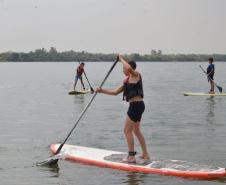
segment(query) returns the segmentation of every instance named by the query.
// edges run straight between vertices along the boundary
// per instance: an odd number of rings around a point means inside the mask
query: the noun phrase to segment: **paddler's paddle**
[[[84,70],[84,74],[87,81],[90,87],[91,92],[92,92],[93,94],[94,90],[91,85],[89,81],[85,72]]]
[[[207,72],[203,69],[201,65],[199,65],[199,66],[206,75],[208,79],[208,80],[212,81],[219,91],[221,94],[223,90],[223,88],[219,86],[208,76]]]
[[[48,158],[46,160],[42,162],[37,163],[37,165],[41,166],[45,165],[46,166],[51,166],[56,165],[60,157],[59,154],[63,146],[66,142],[67,140],[70,136],[73,131],[83,116],[88,108],[89,107],[96,96],[97,94],[97,92],[95,92],[90,100],[83,111],[78,118],[72,129],[71,129],[66,138],[63,142],[59,147],[56,152],[55,155]],[[108,72],[104,79],[99,87],[101,88],[104,84],[107,79],[112,71],[119,60],[119,58],[118,56],[116,60]]]
[[[85,72],[84,70],[84,74],[87,81],[90,87],[91,92],[92,92],[93,94],[94,90],[91,85]],[[80,60],[79,63],[80,65]]]

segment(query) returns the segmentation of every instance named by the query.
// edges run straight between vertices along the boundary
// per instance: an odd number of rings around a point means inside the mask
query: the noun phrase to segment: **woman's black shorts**
[[[129,106],[127,114],[132,121],[136,122],[140,122],[141,120],[142,115],[145,109],[145,105],[143,101],[134,101],[136,102],[131,102]]]

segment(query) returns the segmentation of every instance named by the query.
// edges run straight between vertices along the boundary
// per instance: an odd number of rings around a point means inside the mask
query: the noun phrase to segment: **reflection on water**
[[[226,183],[226,178],[222,178],[222,179],[217,180],[217,182],[224,183]]]
[[[82,94],[78,95],[74,95],[72,96],[75,107],[76,110],[80,112],[81,112],[85,109],[86,103],[87,94]]]
[[[84,96],[86,96],[82,94],[80,95],[71,95],[69,96],[74,96],[74,101],[75,105],[79,105],[77,104],[81,105],[79,104],[84,104],[85,100]]]
[[[122,183],[129,185],[138,185],[142,183],[143,183],[143,179],[147,176],[146,174],[132,173],[128,173],[127,175],[128,179],[124,182]]]
[[[60,169],[57,163],[56,165],[50,166],[38,166],[39,170],[45,172],[50,172],[50,175],[48,176],[53,177],[59,177],[59,173]]]
[[[216,110],[220,105],[223,100],[221,97],[212,97],[214,96],[210,97],[206,99],[207,101],[206,112],[207,110],[206,120],[209,126],[212,125],[216,124],[217,123],[216,118],[217,120],[216,113],[217,110]]]
[[[212,97],[207,98],[207,111],[206,120],[209,125],[213,125],[215,123],[214,119],[215,117],[215,110],[214,112],[216,103],[215,99],[216,98],[212,96]]]

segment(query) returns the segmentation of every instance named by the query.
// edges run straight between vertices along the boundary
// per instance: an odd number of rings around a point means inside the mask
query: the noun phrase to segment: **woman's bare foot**
[[[138,157],[145,160],[149,160],[150,158],[148,154],[143,154]]]
[[[127,163],[134,163],[135,164],[136,163],[136,159],[135,156],[128,156],[124,158],[123,157],[122,162]]]

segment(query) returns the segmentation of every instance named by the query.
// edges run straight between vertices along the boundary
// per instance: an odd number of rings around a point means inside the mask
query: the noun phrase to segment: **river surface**
[[[46,159],[50,154],[49,144],[63,141],[88,102],[92,96],[91,94],[72,96],[66,94],[73,89],[74,74],[77,63],[0,63],[0,170],[1,184],[8,185],[14,184],[19,185],[38,185],[42,184],[55,185],[98,185],[102,184],[111,185],[141,185],[145,184],[162,185],[206,185],[225,184],[226,180],[216,181],[203,181],[156,175],[126,172],[75,163],[63,160],[59,160],[59,168],[36,167],[35,163]],[[190,62],[185,63],[175,62],[151,62],[149,63],[138,63],[138,70],[142,73],[145,93],[146,110],[143,116],[141,127],[146,139],[149,151],[152,159],[175,159],[216,166],[226,167],[226,97],[184,97],[181,92],[208,92],[209,88],[206,78],[199,67],[200,63],[205,69],[208,63]],[[79,123],[69,139],[66,143],[77,145],[121,151],[127,151],[127,147],[123,133],[123,126],[128,104],[122,101],[122,95],[110,96],[98,94],[83,118]],[[86,72],[92,86],[97,87],[103,80],[112,63],[97,62],[90,62],[85,65]],[[114,88],[121,84],[124,77],[122,73],[122,64],[117,64],[104,86],[110,88]],[[216,62],[216,70],[215,81],[226,90],[226,63]],[[137,141],[135,150],[140,151]],[[78,88],[82,88],[79,81]]]

